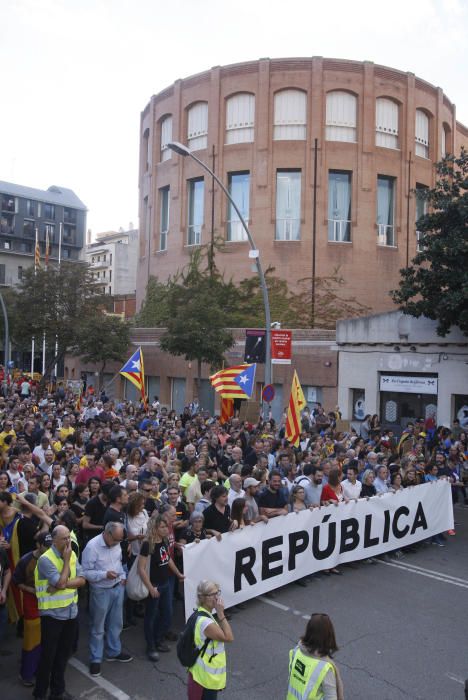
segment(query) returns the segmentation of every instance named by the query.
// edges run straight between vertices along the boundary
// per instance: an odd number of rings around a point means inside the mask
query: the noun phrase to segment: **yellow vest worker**
[[[38,609],[43,611],[51,609],[63,608],[68,606],[72,603],[77,603],[78,599],[78,592],[76,588],[70,589],[67,588],[58,590],[53,593],[49,593],[48,590],[50,585],[47,579],[40,579],[37,565],[34,574],[35,581],[36,595],[38,603]],[[48,558],[54,565],[60,574],[63,569],[64,563],[62,558],[57,556],[51,547],[50,549],[41,556]],[[76,578],[76,565],[77,557],[73,551],[70,558],[70,574],[69,578]]]
[[[297,645],[294,650],[290,650],[289,676],[288,689],[286,700],[319,700],[325,696],[321,688],[322,682],[329,671],[332,670],[335,674],[335,668],[330,662],[309,656],[303,653]]]
[[[204,688],[212,690],[223,690],[226,686],[226,656],[224,643],[214,640],[210,640],[203,655],[199,655],[195,664],[189,670],[194,680]],[[204,616],[198,616],[194,630],[194,643],[199,649],[204,645],[204,641],[201,636],[201,627],[203,623],[207,624],[216,623],[215,618],[211,615],[207,618],[207,610],[200,606],[198,610],[204,613]]]

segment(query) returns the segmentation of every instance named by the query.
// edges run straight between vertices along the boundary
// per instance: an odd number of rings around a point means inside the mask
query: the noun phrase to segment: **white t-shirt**
[[[353,484],[347,479],[341,482],[344,497],[348,499],[354,499],[359,498],[361,493],[362,487],[362,483],[358,480]]]
[[[134,536],[142,534],[146,535],[148,521],[149,517],[147,512],[144,508],[143,511],[134,517],[127,517],[127,530],[129,535]],[[140,551],[142,540],[134,540],[130,543],[131,547],[131,552],[133,556],[137,556]]]

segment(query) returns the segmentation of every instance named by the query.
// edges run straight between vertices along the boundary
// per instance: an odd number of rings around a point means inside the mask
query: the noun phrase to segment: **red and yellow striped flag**
[[[228,422],[234,414],[234,400],[230,398],[222,397],[221,400],[221,412],[220,421],[222,425]]]
[[[299,445],[299,442],[301,430],[301,412],[307,404],[296,371],[294,371],[290,396],[289,400],[285,430],[285,436],[289,443],[296,447]]]

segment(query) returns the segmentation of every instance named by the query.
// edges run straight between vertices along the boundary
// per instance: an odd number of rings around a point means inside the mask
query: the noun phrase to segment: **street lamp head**
[[[191,155],[191,152],[189,148],[183,144],[182,144],[178,142],[171,142],[167,144],[168,148],[175,152],[179,155],[186,157]]]

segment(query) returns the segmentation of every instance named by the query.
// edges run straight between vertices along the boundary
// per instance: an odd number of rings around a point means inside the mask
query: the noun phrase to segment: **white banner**
[[[414,393],[433,394],[437,395],[438,391],[438,379],[431,377],[402,375],[380,375],[380,391],[404,393]]]
[[[406,546],[453,528],[453,512],[450,483],[446,480],[439,480],[393,493],[361,500],[318,508],[269,519],[268,524],[260,523],[223,535],[220,542],[213,538],[188,545],[183,550],[185,581],[185,608],[187,618],[196,605],[196,589],[200,580],[207,579],[219,583],[226,607],[240,603],[315,572],[344,563],[371,557]]]

